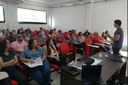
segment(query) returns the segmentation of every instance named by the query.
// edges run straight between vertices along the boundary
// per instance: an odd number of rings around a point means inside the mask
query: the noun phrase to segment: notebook
[[[43,65],[43,63],[41,57],[39,57],[33,60],[35,62],[33,63],[25,63],[24,61],[24,64],[31,68],[32,68]]]

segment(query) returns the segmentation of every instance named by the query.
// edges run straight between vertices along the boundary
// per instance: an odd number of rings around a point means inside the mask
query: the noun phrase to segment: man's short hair
[[[114,23],[119,25],[120,27],[122,23],[121,20],[118,19],[114,21]]]
[[[36,35],[37,33],[37,36],[40,32],[41,34],[41,31],[37,31]]]

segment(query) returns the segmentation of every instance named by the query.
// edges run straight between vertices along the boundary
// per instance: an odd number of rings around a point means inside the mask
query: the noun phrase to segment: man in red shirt
[[[110,47],[109,46],[104,44],[105,42],[105,40],[100,36],[99,35],[97,32],[94,32],[93,42],[94,44],[98,44],[103,50],[105,52],[109,52],[110,51]],[[99,45],[100,44],[102,45]]]

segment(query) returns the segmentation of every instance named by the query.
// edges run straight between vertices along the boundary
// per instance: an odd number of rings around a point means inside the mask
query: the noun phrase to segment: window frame
[[[17,7],[17,20],[19,24],[47,24],[47,12],[43,10],[31,9],[29,8]],[[39,11],[46,12],[46,22],[24,22],[26,21],[20,22],[18,20],[18,8],[23,9],[31,10],[35,11]]]
[[[5,13],[4,6],[2,5],[0,5],[1,6],[3,7],[3,21],[0,21],[0,23],[5,23]]]

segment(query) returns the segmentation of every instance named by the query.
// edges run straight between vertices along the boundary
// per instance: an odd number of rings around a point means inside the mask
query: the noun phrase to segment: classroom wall
[[[28,28],[29,26],[32,30],[36,29],[40,29],[38,28],[41,27],[49,28],[49,15],[51,11],[50,12],[50,8],[45,7],[40,5],[41,4],[38,5],[37,3],[36,5],[21,3],[16,3],[4,2],[0,1],[0,5],[3,5],[4,6],[5,14],[5,23],[0,23],[0,29],[7,29],[5,28],[13,29],[17,29],[23,27],[24,28]],[[47,11],[47,24],[19,24],[17,21],[17,9],[18,7],[27,8],[41,10]]]
[[[109,31],[111,35],[113,35],[116,29],[115,27],[114,29],[113,23],[115,19],[120,19],[122,22],[122,27],[124,31],[124,40],[123,45],[125,48],[126,50],[127,40],[127,0],[115,0],[113,1],[103,2],[94,4],[93,6],[92,21],[92,32],[96,31],[100,33],[100,35],[103,31],[107,30]]]
[[[121,19],[123,24],[122,23],[122,27],[124,31],[124,41],[123,45],[125,48],[126,50],[127,42],[127,0],[112,0],[114,1],[101,2],[85,4],[84,5],[72,6],[66,7],[52,8],[52,27],[54,27],[60,29],[66,30],[73,29],[77,29],[75,30],[84,32],[87,28],[88,29],[92,32],[97,31],[100,35],[103,31],[108,30],[112,36],[115,30],[117,30],[113,27],[113,23],[115,19]]]
[[[76,29],[77,31],[77,29],[81,30],[81,31],[85,29],[86,25],[85,27],[86,21],[86,11],[87,11],[86,7],[87,9],[86,5],[81,5],[77,6],[73,6],[67,7],[56,8],[52,8],[52,25],[53,29],[54,27],[58,29],[61,29],[66,31],[70,29]]]

